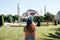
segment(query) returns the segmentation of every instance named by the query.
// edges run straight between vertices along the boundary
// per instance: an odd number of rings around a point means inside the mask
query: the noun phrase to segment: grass
[[[0,40],[24,40],[24,38],[23,27],[0,27]],[[37,29],[36,34],[36,39],[39,40],[50,40],[54,39],[55,40],[60,40],[58,39],[53,38],[49,37],[48,38],[49,33],[53,33],[53,34],[57,31],[54,29],[59,28],[60,28],[60,25],[56,26],[46,26],[36,27],[36,31]]]

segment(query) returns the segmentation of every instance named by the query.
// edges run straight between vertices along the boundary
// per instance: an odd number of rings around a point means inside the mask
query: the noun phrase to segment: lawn
[[[23,27],[6,27],[2,26],[4,27],[0,27],[0,40],[24,40],[24,38]],[[36,39],[39,40],[59,40],[58,38],[54,39],[56,38],[48,37],[49,33],[53,33],[53,34],[57,31],[54,29],[60,28],[60,25],[56,26],[46,26],[36,27]]]

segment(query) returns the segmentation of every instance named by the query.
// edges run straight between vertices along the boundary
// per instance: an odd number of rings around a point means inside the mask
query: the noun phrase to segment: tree
[[[17,21],[18,21],[18,15],[13,15],[9,14],[7,15],[1,14],[0,16],[3,16],[4,18],[4,22],[8,22],[11,23]]]
[[[18,15],[14,15],[13,17],[12,15],[13,21],[14,23],[16,19],[18,22]]]
[[[10,23],[12,23],[12,15],[10,14],[8,15],[7,16],[7,21]]]
[[[34,16],[34,20],[33,18],[34,22],[38,22],[37,21],[39,18],[40,22],[43,22],[43,18],[45,17],[42,16]]]
[[[57,25],[57,21],[55,19],[55,24],[53,25]]]
[[[40,26],[41,18],[40,16],[35,16],[33,20],[35,21],[33,22],[37,22],[37,26]]]
[[[34,20],[33,18],[34,22],[37,22],[38,16],[34,16]]]
[[[48,12],[44,15],[44,19],[47,23],[48,25],[48,22],[53,21],[55,19],[54,15],[49,12]]]
[[[41,26],[40,21],[38,18],[37,22],[37,26]]]
[[[26,22],[26,18],[22,19],[24,21],[22,22]]]
[[[41,16],[40,17],[40,22],[43,22],[44,19],[43,18],[45,17]]]
[[[1,28],[3,24],[4,26],[4,17],[0,15],[0,26]]]
[[[42,16],[34,16],[34,20],[33,18],[34,22],[37,22],[37,26],[41,26],[41,22],[43,22],[43,18],[45,17]]]

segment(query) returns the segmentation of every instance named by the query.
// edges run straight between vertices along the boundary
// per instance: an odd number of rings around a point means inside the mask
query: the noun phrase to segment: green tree
[[[1,28],[3,24],[4,26],[4,17],[0,15],[0,26]]]
[[[26,18],[22,19],[24,21],[22,22],[26,22]]]
[[[44,19],[47,23],[48,25],[48,22],[53,21],[55,19],[54,15],[49,12],[48,12],[44,15]]]
[[[14,23],[16,19],[18,22],[18,15],[15,15],[11,18],[13,18],[13,21]]]
[[[37,22],[37,26],[41,26],[40,20],[38,18]]]
[[[40,21],[41,22],[43,22],[43,18],[45,17],[41,16],[35,16],[33,20],[35,21],[33,22],[37,22],[38,18]]]
[[[10,14],[8,15],[7,16],[7,21],[10,23],[12,23],[12,15]]]
[[[42,25],[40,23],[41,21],[41,17],[39,16],[35,16],[33,20],[35,21],[33,22],[37,22],[37,26],[38,26]]]

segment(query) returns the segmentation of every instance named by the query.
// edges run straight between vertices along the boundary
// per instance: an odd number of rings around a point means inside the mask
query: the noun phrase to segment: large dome
[[[60,11],[58,11],[57,15],[60,15]]]
[[[56,20],[60,21],[60,12],[59,10],[56,16],[55,15],[55,20]]]
[[[24,13],[21,15],[24,17],[35,16],[39,16],[39,13],[37,11],[33,10],[29,10],[31,9],[28,10]]]

